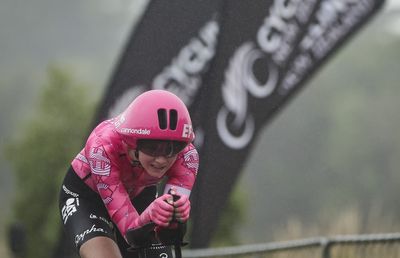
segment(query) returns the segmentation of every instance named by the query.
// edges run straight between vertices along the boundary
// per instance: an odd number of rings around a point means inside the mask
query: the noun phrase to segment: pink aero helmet
[[[194,138],[191,119],[186,106],[181,99],[172,93],[164,90],[151,90],[143,93],[136,98],[134,100],[123,113],[120,114],[116,123],[116,129],[126,143],[133,147],[137,147],[137,140],[142,139],[152,139],[172,141],[178,141],[188,143],[192,142]]]

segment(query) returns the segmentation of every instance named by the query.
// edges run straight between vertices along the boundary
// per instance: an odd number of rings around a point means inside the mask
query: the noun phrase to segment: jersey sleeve
[[[112,156],[116,154],[113,150],[112,145],[108,144],[102,144],[96,145],[87,146],[86,151],[87,151],[86,155],[88,158],[92,179],[96,186],[98,192],[103,201],[111,219],[117,226],[123,237],[128,229],[133,227],[134,221],[139,215],[138,213],[131,203],[129,196],[123,184],[120,179],[120,169],[116,161]]]
[[[168,173],[168,179],[164,191],[165,193],[168,192],[171,187],[175,187],[180,194],[185,194],[189,196],[195,182],[199,166],[199,157],[198,153],[193,144],[191,144],[183,150],[184,151],[179,154],[177,159],[172,167]]]

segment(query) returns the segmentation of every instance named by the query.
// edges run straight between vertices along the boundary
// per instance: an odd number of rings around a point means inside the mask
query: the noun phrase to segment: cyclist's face
[[[169,170],[176,160],[177,156],[178,155],[168,156],[151,156],[139,150],[139,160],[141,164],[145,170],[149,175],[153,177],[160,178]]]

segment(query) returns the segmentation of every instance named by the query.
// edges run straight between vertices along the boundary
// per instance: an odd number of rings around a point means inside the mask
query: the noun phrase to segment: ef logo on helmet
[[[190,138],[191,137],[193,133],[193,129],[192,125],[188,124],[184,124],[183,127],[182,137],[186,138]]]

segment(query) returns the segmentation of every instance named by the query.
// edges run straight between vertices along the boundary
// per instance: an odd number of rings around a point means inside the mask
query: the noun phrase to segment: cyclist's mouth
[[[163,171],[166,167],[167,166],[161,166],[151,165],[151,167],[157,170]]]

